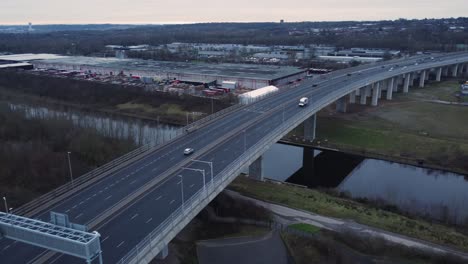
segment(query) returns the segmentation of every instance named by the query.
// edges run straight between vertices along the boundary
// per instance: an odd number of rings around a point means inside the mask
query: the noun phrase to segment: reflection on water
[[[121,116],[117,116],[86,111],[80,111],[75,109],[63,108],[54,108],[39,106],[32,106],[24,104],[18,104],[8,103],[9,107],[14,110],[19,110],[24,111],[27,118],[61,118],[70,120],[76,125],[83,128],[90,128],[95,129],[102,135],[114,138],[126,139],[130,138],[138,145],[144,145],[152,143],[160,144],[176,136],[179,131],[177,126],[168,125],[146,120],[144,121],[133,118],[126,118]]]
[[[264,154],[264,175],[269,178],[315,187],[336,188],[340,191],[346,192],[355,198],[364,198],[383,201],[386,203],[395,205],[401,210],[428,216],[445,221],[462,224],[468,223],[468,182],[463,175],[436,170],[421,168],[414,166],[373,159],[369,159],[335,152],[322,152],[313,159],[309,156],[303,166],[303,157],[304,153],[301,147],[277,144]]]

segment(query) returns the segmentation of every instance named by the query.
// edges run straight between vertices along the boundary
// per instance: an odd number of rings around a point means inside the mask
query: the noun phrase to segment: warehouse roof
[[[95,67],[109,68],[121,70],[139,70],[160,72],[205,75],[210,76],[219,76],[243,78],[251,78],[268,80],[272,80],[300,73],[305,71],[295,67],[245,64],[219,64],[197,63],[174,62],[133,59],[101,58],[93,57],[85,57],[79,56],[75,57],[67,56],[57,58],[41,60],[42,62],[50,64],[60,64],[79,65]]]
[[[0,60],[15,61],[22,62],[38,60],[53,59],[59,58],[63,58],[64,56],[57,55],[53,54],[34,54],[28,53],[26,54],[22,54],[4,55],[0,56]]]

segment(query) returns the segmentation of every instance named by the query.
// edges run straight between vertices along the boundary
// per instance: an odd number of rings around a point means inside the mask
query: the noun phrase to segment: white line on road
[[[152,221],[152,218],[148,219],[145,223],[147,224]]]
[[[195,185],[193,184],[189,186],[191,187],[189,188],[191,188]]]
[[[74,209],[78,206],[76,205],[75,205],[71,208]]]
[[[68,209],[64,212],[66,213],[70,212],[70,209]]]
[[[137,180],[135,180],[131,182],[130,185],[134,184],[136,181]]]
[[[175,157],[171,157],[170,160],[171,161],[175,159]]]
[[[107,200],[113,196],[111,195],[109,195],[109,196],[104,199]]]
[[[101,242],[102,243],[110,237],[108,236],[104,238]]]
[[[134,215],[131,217],[131,221],[132,220],[138,216],[138,213]]]
[[[76,219],[82,216],[84,214],[82,213],[81,213],[74,218]]]
[[[160,197],[156,198],[156,201],[161,199],[162,197],[163,196],[158,196]]]
[[[9,245],[5,247],[4,246],[3,250],[6,250],[11,246]]]
[[[171,204],[176,201],[174,200],[173,200],[168,204]]]
[[[118,248],[124,244],[126,242],[124,241],[123,241],[119,244],[118,244],[116,248]]]

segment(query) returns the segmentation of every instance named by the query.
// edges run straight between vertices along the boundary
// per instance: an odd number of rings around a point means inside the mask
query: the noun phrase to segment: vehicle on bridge
[[[184,155],[189,155],[193,153],[194,151],[194,149],[192,148],[186,148],[184,151]]]
[[[299,106],[302,107],[306,106],[308,103],[308,98],[306,97],[302,97],[299,101]]]

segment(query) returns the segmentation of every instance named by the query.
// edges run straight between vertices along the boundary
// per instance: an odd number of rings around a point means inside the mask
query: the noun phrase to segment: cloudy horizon
[[[351,1],[343,0],[313,1],[302,0],[284,1],[259,0],[255,1],[241,0],[230,2],[223,2],[211,0],[203,0],[193,1],[185,0],[160,3],[148,0],[134,0],[130,2],[123,0],[82,0],[78,2],[67,3],[57,0],[44,0],[40,1],[28,0],[14,0],[0,3],[0,24],[7,25],[21,25],[31,22],[35,24],[165,24],[215,22],[278,22],[281,18],[288,22],[313,21],[343,21],[348,20],[359,21],[392,20],[401,18],[412,19],[462,17],[467,15],[465,0],[453,0],[448,3],[432,0],[418,0],[412,1],[396,0],[392,1],[380,0],[355,0]]]

